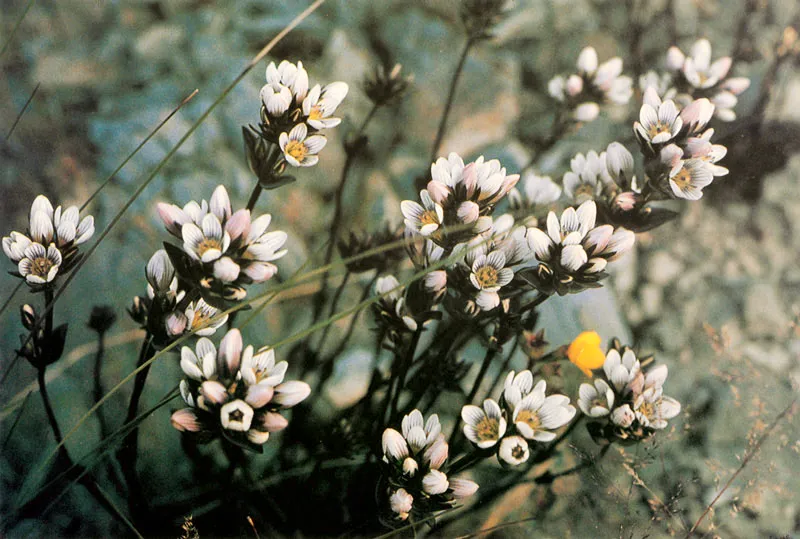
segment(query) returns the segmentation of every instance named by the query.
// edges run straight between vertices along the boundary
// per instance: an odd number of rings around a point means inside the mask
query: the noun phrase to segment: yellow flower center
[[[648,134],[651,139],[660,134],[665,133],[671,133],[670,125],[659,122],[655,123],[657,124],[651,126],[647,131]]]
[[[197,253],[201,256],[211,249],[221,250],[221,241],[217,239],[211,238],[203,238],[203,240],[198,244],[197,249]]]
[[[308,119],[313,120],[318,120],[322,119],[322,112],[321,108],[317,105],[317,106],[312,107],[309,113],[308,118]]]
[[[31,274],[44,278],[46,278],[47,274],[54,264],[49,258],[45,257],[40,257],[33,260],[31,266]]]
[[[530,410],[525,409],[520,411],[516,418],[515,422],[522,422],[528,425],[534,430],[541,426],[541,421],[537,413]]]
[[[191,326],[193,329],[199,327],[203,325],[211,318],[211,314],[208,310],[202,309],[195,310],[193,318],[191,322]]]
[[[428,210],[423,213],[420,218],[420,222],[424,225],[433,224],[438,224],[438,216],[434,210]]]
[[[691,185],[691,174],[683,167],[671,180],[682,190],[684,190]]]
[[[645,402],[641,404],[638,410],[641,414],[648,418],[654,417],[655,407],[654,403]]]
[[[586,183],[579,185],[575,192],[575,197],[586,195],[590,197],[594,196],[594,188],[591,184]]]
[[[477,438],[481,441],[497,440],[499,433],[499,424],[498,422],[487,417],[484,417],[475,427]]]
[[[479,284],[483,288],[496,286],[498,281],[498,271],[494,267],[490,266],[485,266],[478,269],[475,273],[475,277]]]
[[[299,162],[302,162],[308,152],[308,150],[304,143],[301,141],[290,140],[287,144],[285,148],[286,153],[291,156]]]

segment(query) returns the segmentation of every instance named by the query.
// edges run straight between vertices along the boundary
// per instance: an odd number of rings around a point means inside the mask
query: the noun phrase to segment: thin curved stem
[[[476,40],[470,37],[466,41],[460,55],[459,60],[452,77],[445,106],[431,150],[429,161],[431,163],[435,162],[443,138],[445,133],[448,119],[454,100],[456,89],[467,58],[470,51]]]

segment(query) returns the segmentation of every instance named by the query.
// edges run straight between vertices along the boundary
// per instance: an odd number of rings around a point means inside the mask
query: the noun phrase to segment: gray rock
[[[746,296],[744,313],[748,331],[751,335],[761,337],[771,336],[776,337],[784,333],[788,327],[789,320],[782,302],[775,287],[768,283],[758,283],[751,287]]]
[[[647,279],[651,282],[663,286],[675,280],[681,273],[684,267],[683,263],[672,254],[665,250],[661,250],[649,256],[647,264]]]

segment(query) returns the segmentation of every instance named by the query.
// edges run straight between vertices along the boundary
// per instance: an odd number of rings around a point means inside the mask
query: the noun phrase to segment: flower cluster
[[[285,255],[287,251],[282,249],[288,235],[282,231],[267,231],[272,217],[267,213],[252,220],[249,209],[242,209],[233,213],[227,192],[222,185],[215,189],[210,201],[189,202],[182,209],[174,204],[158,203],[158,211],[169,233],[184,241],[182,250],[167,244],[169,254],[180,277],[199,289],[206,299],[221,298],[228,300],[240,300],[246,297],[245,285],[267,281],[275,275],[277,268],[272,262]]]
[[[562,213],[560,220],[553,211],[548,214],[545,231],[539,228],[533,227],[527,229],[527,241],[538,262],[538,267],[527,274],[536,287],[544,293],[556,292],[561,295],[597,286],[598,281],[604,277],[607,264],[618,258],[632,247],[635,237],[633,231],[607,224],[595,226],[597,209],[594,201],[588,200],[577,208],[569,207]]]
[[[133,306],[129,311],[133,319],[149,331],[154,337],[156,344],[163,346],[173,339],[185,333],[191,332],[199,336],[209,336],[214,334],[217,329],[227,322],[228,316],[215,307],[207,303],[202,297],[190,300],[185,291],[179,289],[179,281],[174,267],[166,251],[161,248],[150,259],[146,267],[147,295],[134,298]]]
[[[274,62],[269,64],[266,71],[266,83],[262,88],[260,93],[262,102],[261,115],[260,136],[280,148],[284,162],[295,167],[306,167],[315,165],[318,161],[318,154],[327,142],[325,136],[316,134],[320,130],[336,127],[342,120],[332,115],[347,95],[349,88],[345,82],[333,82],[323,87],[318,84],[311,86],[307,72],[300,61],[296,64],[284,60],[277,67]]]
[[[707,39],[700,39],[693,44],[689,55],[684,54],[678,47],[673,46],[667,51],[666,66],[673,78],[675,100],[685,106],[698,97],[707,97],[715,106],[715,116],[722,121],[732,121],[737,117],[733,109],[738,101],[738,95],[744,92],[750,85],[750,80],[745,77],[727,77],[732,65],[732,58],[726,55],[712,62],[711,45]]]
[[[2,239],[3,251],[17,267],[16,275],[24,279],[29,286],[36,290],[42,289],[54,281],[59,274],[66,274],[80,261],[78,246],[90,239],[94,232],[94,220],[91,215],[80,219],[78,206],[71,206],[62,210],[61,206],[54,208],[48,198],[40,194],[34,201],[30,209],[28,230],[25,234],[15,231]]]
[[[529,442],[549,442],[557,438],[554,431],[567,424],[575,417],[576,409],[570,403],[570,399],[563,395],[546,395],[546,382],[540,379],[534,387],[532,371],[527,370],[517,373],[510,371],[506,378],[502,395],[499,403],[489,398],[484,400],[482,408],[474,405],[467,405],[462,408],[461,415],[464,422],[463,433],[478,449],[487,450],[493,447],[500,462],[507,465],[516,466],[527,461],[530,454]]]
[[[241,333],[233,328],[222,339],[218,350],[208,338],[199,339],[194,350],[189,347],[182,347],[180,365],[186,377],[180,384],[181,395],[189,407],[173,412],[171,419],[172,425],[179,430],[197,435],[202,442],[219,436],[244,447],[260,451],[260,446],[268,440],[270,434],[288,427],[288,420],[279,413],[304,400],[311,393],[308,384],[298,381],[283,382],[288,365],[285,361],[276,363],[273,349],[262,349],[256,352],[251,344],[244,348]]]
[[[548,207],[560,199],[562,194],[562,188],[548,176],[540,176],[530,171],[523,174],[521,181],[522,191],[517,187],[511,189],[508,196],[511,209],[518,212],[522,210],[529,214],[523,223],[527,226],[537,226],[538,222],[536,218],[533,214],[535,210],[544,207]]]
[[[598,58],[597,53],[593,47],[586,47],[581,52],[577,61],[578,73],[567,76],[557,76],[550,80],[548,86],[548,92],[553,98],[562,103],[571,111],[571,115],[574,120],[580,122],[591,122],[599,115],[601,103],[608,103],[627,104],[633,94],[631,77],[622,76],[623,62],[621,58],[617,57],[612,58],[598,65]]]
[[[706,128],[716,108],[707,98],[697,99],[679,111],[672,100],[662,101],[653,87],[649,87],[644,94],[644,102],[640,110],[640,120],[634,124],[634,131],[641,148],[649,162],[646,166],[655,189],[670,197],[691,200],[702,198],[702,189],[711,183],[714,177],[727,175],[728,169],[715,164],[727,154],[726,147],[710,142],[715,130]]]
[[[473,495],[479,487],[474,481],[449,477],[442,469],[447,461],[449,448],[441,429],[438,417],[435,413],[425,421],[421,412],[415,409],[403,418],[401,425],[401,432],[387,427],[382,436],[383,464],[386,496],[392,521],[405,521],[412,515],[423,518],[436,511],[452,508],[457,500]]]
[[[401,203],[401,210],[405,219],[406,227],[430,239],[438,245],[448,250],[459,244],[470,240],[492,225],[489,216],[497,203],[518,183],[519,175],[508,175],[498,160],[485,161],[482,155],[475,161],[466,165],[458,154],[452,153],[446,158],[439,158],[431,167],[431,180],[420,193],[421,204],[415,201],[406,200]]]
[[[644,371],[643,366],[653,358],[646,358],[640,362],[631,348],[622,345],[615,340],[606,355],[601,376],[594,380],[593,384],[584,383],[580,386],[578,404],[583,413],[596,421],[589,425],[590,431],[596,439],[612,441],[616,439],[637,441],[648,438],[657,430],[663,430],[668,424],[668,420],[677,416],[682,408],[678,401],[663,394],[663,386],[668,374],[667,365],[662,365]]]

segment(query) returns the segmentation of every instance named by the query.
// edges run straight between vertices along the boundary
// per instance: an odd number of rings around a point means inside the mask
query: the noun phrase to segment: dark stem
[[[463,456],[454,462],[448,469],[447,474],[449,475],[453,475],[469,468],[481,461],[485,458],[493,453],[491,450],[489,451],[474,450],[474,451]]]
[[[63,438],[48,395],[45,378],[46,368],[42,367],[37,370],[37,379],[39,387],[39,391],[51,429],[54,435],[56,441],[59,446],[59,458],[65,463],[71,462],[66,447],[63,443]]]
[[[138,442],[139,426],[137,425],[126,435],[122,446],[117,455],[119,461],[129,489],[129,506],[134,517],[145,512],[145,502],[141,486],[136,469],[138,457]],[[151,365],[148,365],[137,373],[134,382],[134,386],[131,396],[125,422],[126,425],[136,420],[140,400]],[[136,366],[137,369],[146,363],[154,351],[152,344],[153,338],[151,334],[147,333],[141,347]]]
[[[323,265],[330,264],[337,241],[343,213],[343,196],[349,173],[359,149],[365,141],[361,140],[368,125],[380,105],[375,104],[370,110],[356,133],[355,137],[350,143],[345,145],[346,158],[343,166],[339,183],[334,194],[334,213],[329,234]],[[322,275],[320,290],[314,299],[314,310],[313,323],[318,321],[324,304],[328,278],[327,272]]]
[[[413,361],[416,349],[422,333],[422,329],[420,326],[414,333],[407,349],[405,357],[402,362],[397,376],[396,386],[391,405],[390,422],[393,422],[396,417],[398,412],[400,395],[404,387],[407,374]]]
[[[260,184],[257,182],[251,194],[247,204],[246,208],[252,212],[263,190]]]
[[[335,314],[338,303],[351,275],[352,274],[347,270],[342,280],[333,297],[328,313],[329,317]],[[323,331],[317,346],[317,353],[320,354],[329,334],[333,324],[328,324]]]
[[[102,365],[105,348],[105,331],[98,331],[98,348],[95,356],[94,367],[94,385],[93,389],[94,403],[97,404],[102,398],[104,393],[102,385]],[[108,434],[108,426],[102,409],[98,409],[97,412],[101,435],[105,440]]]
[[[516,352],[519,347],[519,338],[517,338],[514,343],[509,353],[505,359],[495,379],[490,387],[488,394],[492,394],[495,390],[498,385],[503,379],[504,375],[508,372],[508,367]]]
[[[53,327],[54,314],[54,310],[51,306],[54,300],[54,294],[53,290],[51,286],[47,286],[44,291],[45,299],[46,318],[45,321],[45,338],[48,339],[52,333]]]
[[[475,42],[475,38],[469,37],[465,43],[451,81],[445,106],[431,150],[429,163],[435,162],[437,157],[440,146],[446,130],[447,122],[454,100],[456,88],[467,58],[470,51]]]

